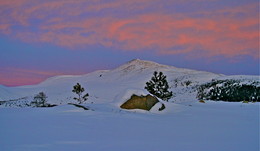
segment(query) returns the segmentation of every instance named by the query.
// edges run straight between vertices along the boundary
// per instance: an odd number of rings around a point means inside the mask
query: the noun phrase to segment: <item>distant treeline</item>
[[[221,101],[237,102],[244,101],[260,102],[260,91],[259,82],[253,81],[255,82],[246,82],[238,80],[226,79],[228,80],[213,80],[210,82],[202,85],[198,87],[198,91],[197,96],[198,99]]]

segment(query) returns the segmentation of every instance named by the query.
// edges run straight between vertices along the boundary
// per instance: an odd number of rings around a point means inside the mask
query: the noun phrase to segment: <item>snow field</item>
[[[0,150],[17,151],[40,150],[48,150],[52,151],[63,150],[74,150],[83,151],[85,150],[98,151],[104,150],[123,151],[169,151],[173,150],[184,151],[190,150],[197,151],[228,151],[232,150],[241,151],[259,151],[259,103],[249,104],[218,102],[214,102],[208,101],[204,104],[200,103],[193,103],[189,105],[183,105],[171,103],[173,109],[163,114],[158,114],[151,112],[140,112],[119,110],[113,106],[101,104],[86,104],[96,111],[88,111],[69,105],[63,105],[51,108],[0,108],[0,115],[1,122],[0,127]]]

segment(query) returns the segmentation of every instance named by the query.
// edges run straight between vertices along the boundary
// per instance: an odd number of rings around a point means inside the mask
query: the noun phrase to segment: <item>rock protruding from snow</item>
[[[125,103],[120,106],[121,108],[126,109],[140,109],[149,111],[155,104],[159,102],[157,98],[153,96],[152,96],[149,94],[145,96],[140,96],[133,94],[130,99],[125,102]]]

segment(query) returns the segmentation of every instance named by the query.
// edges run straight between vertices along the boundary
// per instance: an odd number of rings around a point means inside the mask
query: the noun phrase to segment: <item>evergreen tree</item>
[[[87,92],[84,96],[83,93],[85,90],[78,82],[73,88],[72,92],[76,93],[78,95],[77,99],[76,97],[73,98],[79,102],[79,104],[80,104],[87,100],[87,98],[89,95]]]
[[[158,75],[158,73],[156,70],[153,75],[153,76],[150,81],[146,83],[145,89],[152,94],[165,101],[168,101],[171,97],[172,99],[173,93],[173,92],[168,90],[169,88],[168,81],[167,83],[166,77],[161,71]]]
[[[34,106],[39,107],[45,107],[47,105],[46,102],[47,97],[45,93],[43,92],[41,92],[34,97],[34,101],[30,103]]]

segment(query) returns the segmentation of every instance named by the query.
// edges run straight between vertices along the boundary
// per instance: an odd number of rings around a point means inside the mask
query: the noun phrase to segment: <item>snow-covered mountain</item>
[[[133,60],[113,70],[104,70],[78,76],[68,76],[68,75],[52,77],[41,83],[36,85],[13,87],[0,86],[0,117],[1,121],[0,128],[0,150],[16,151],[35,150],[40,151],[73,150],[86,151],[84,150],[98,151],[102,150],[125,151],[167,151],[171,150],[184,151],[190,150],[199,151],[227,151],[231,150],[240,151],[259,151],[259,102],[255,103],[227,102],[206,101],[206,103],[201,103],[196,99],[197,87],[208,82],[229,79],[241,81],[242,84],[254,81],[259,81],[259,76],[228,76],[206,72],[179,68],[158,64],[154,62],[138,60]],[[134,94],[140,95],[149,93],[144,88],[146,82],[150,80],[154,71],[161,71],[165,74],[175,96],[168,102],[164,102],[166,108],[162,111],[158,111],[158,107],[161,107],[159,102],[149,111],[136,110],[130,111],[120,109],[119,106]],[[83,106],[91,110],[86,110],[67,104],[68,102],[75,103],[73,99],[75,95],[72,91],[73,87],[77,82],[81,84],[90,95],[87,101]],[[44,92],[47,96],[48,103],[60,105],[52,108],[13,108],[16,107],[24,107],[40,92]]]
[[[60,104],[65,104],[71,102],[75,102],[72,98],[76,95],[72,93],[72,88],[76,83],[80,83],[90,95],[88,101],[88,102],[99,103],[107,103],[118,106],[133,94],[145,94],[149,93],[144,89],[146,81],[149,81],[155,71],[163,72],[167,77],[170,87],[173,92],[175,97],[174,97],[169,101],[178,103],[190,101],[196,101],[196,87],[213,79],[232,79],[233,77],[237,79],[250,79],[259,80],[259,76],[228,76],[207,72],[180,68],[159,64],[154,62],[135,59],[112,70],[102,70],[83,75],[71,76],[73,75],[65,75],[52,77],[36,85],[13,87],[0,86],[0,101],[14,100],[17,99],[22,98],[30,101],[34,96],[40,92],[43,92],[47,95],[49,103]]]

